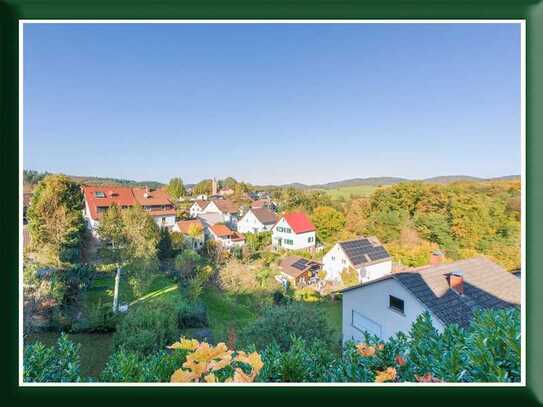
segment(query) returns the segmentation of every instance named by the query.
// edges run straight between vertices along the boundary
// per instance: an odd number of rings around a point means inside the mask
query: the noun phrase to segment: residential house
[[[282,216],[278,222],[272,228],[272,246],[277,249],[298,250],[302,249],[311,250],[315,250],[316,229],[307,216],[301,212],[293,212]]]
[[[277,221],[276,214],[271,210],[265,207],[249,209],[241,218],[237,224],[237,230],[242,233],[258,233],[263,232],[270,231],[276,222]]]
[[[276,205],[270,200],[272,199],[257,199],[259,200],[252,201],[250,205],[250,207],[255,209],[260,208],[267,208],[274,211],[276,210]]]
[[[343,271],[350,268],[356,270],[359,282],[366,282],[374,279],[379,278],[392,272],[392,258],[379,241],[373,237],[367,238],[361,237],[356,239],[338,242],[332,248],[323,258],[323,268],[326,273],[326,280],[339,282]]]
[[[227,224],[230,228],[235,229],[237,228],[237,223],[239,219],[240,209],[240,205],[233,202],[233,201],[226,199],[217,200],[209,201],[208,206],[207,204],[201,213],[220,213],[223,217],[223,223]]]
[[[133,193],[137,204],[141,205],[146,212],[153,218],[160,227],[165,227],[169,229],[173,228],[176,222],[176,210],[175,206],[170,199],[169,194],[163,189],[158,189],[154,190],[146,187],[147,188],[132,188]]]
[[[281,260],[279,267],[281,272],[281,276],[285,278],[293,287],[301,287],[317,280],[318,278],[317,274],[322,269],[322,264],[316,261],[306,259],[300,256],[287,256]]]
[[[175,208],[167,195],[164,191],[153,191],[152,189],[111,186],[83,186],[83,192],[85,203],[84,216],[89,227],[95,236],[99,221],[101,217],[107,210],[111,206],[115,204],[120,208],[125,209],[136,205],[140,205],[144,208],[160,227],[172,228],[175,224]]]
[[[115,204],[120,208],[123,209],[137,205],[131,188],[114,186],[83,186],[83,192],[85,203],[84,216],[93,234],[96,235],[96,231],[101,217],[107,210],[111,206]]]
[[[428,312],[431,316],[434,327],[440,331],[448,324],[457,324],[462,327],[468,327],[476,309],[505,308],[519,306],[521,297],[521,284],[519,279],[485,257],[478,257],[446,264],[431,265],[402,272],[389,274],[377,279],[354,286],[342,290],[343,340],[363,341],[365,331],[386,340],[400,331],[408,332],[412,324],[421,313]]]
[[[209,201],[205,200],[200,200],[200,199],[195,201],[191,207],[190,206],[189,213],[191,218],[195,218],[200,214],[202,213],[209,203]]]
[[[243,235],[237,232],[230,229],[227,225],[223,224],[214,224],[208,228],[211,239],[217,241],[222,247],[226,249],[230,249],[236,246],[240,247],[245,244],[245,239]]]
[[[187,244],[189,246],[194,250],[200,250],[203,246],[205,242],[205,227],[203,223],[200,219],[191,219],[177,222],[171,231],[182,233]],[[196,236],[194,231],[200,231]]]

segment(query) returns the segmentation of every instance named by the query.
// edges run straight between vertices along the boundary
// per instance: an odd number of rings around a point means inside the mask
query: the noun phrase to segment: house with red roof
[[[187,220],[183,220],[176,223],[172,230],[172,231],[181,233],[184,237],[184,242],[194,250],[200,250],[203,246],[205,242],[205,226],[200,219],[191,219]]]
[[[316,242],[316,229],[307,215],[302,212],[285,213],[272,228],[272,246],[277,249],[298,250],[302,249],[307,250],[314,250]]]
[[[226,249],[230,249],[235,246],[242,247],[245,243],[245,239],[243,235],[237,232],[230,229],[227,225],[223,224],[215,224],[210,226],[209,226],[208,230],[210,238],[218,242],[222,247]]]
[[[101,218],[108,208],[115,204],[120,208],[125,209],[137,205],[141,205],[146,212],[152,217],[159,226],[164,227],[171,228],[175,225],[176,211],[166,192],[162,190],[154,190],[147,188],[136,188],[113,186],[83,186],[83,192],[85,203],[84,215],[90,228],[94,234]]]

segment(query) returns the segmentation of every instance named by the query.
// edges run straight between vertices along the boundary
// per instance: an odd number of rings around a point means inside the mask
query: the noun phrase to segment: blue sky
[[[174,24],[28,24],[24,26],[24,168],[68,174],[165,181],[179,175],[189,184],[213,176],[220,178],[230,176],[256,184],[300,182],[319,183],[356,177],[391,176],[414,178],[459,174],[488,177],[520,173],[520,26],[507,24]]]

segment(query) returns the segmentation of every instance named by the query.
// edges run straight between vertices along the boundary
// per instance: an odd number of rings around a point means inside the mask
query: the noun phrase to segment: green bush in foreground
[[[80,363],[79,346],[70,341],[65,334],[61,334],[55,347],[47,347],[39,342],[31,344],[25,347],[24,351],[23,366],[23,380],[26,382],[78,382],[82,381],[80,375]]]
[[[477,311],[469,328],[463,329],[455,325],[447,326],[442,333],[434,329],[429,314],[420,315],[408,333],[399,333],[385,342],[369,334],[361,344],[347,343],[340,354],[330,351],[326,343],[307,334],[306,339],[290,335],[287,342],[280,344],[277,340],[259,351],[264,365],[255,381],[264,382],[504,382],[520,382],[520,313],[518,309]],[[146,355],[120,347],[110,358],[100,380],[110,382],[168,382],[173,373],[185,363],[187,352],[178,350],[168,353],[165,347]],[[24,381],[57,382],[80,381],[78,348],[63,335],[56,346],[49,348],[39,343],[25,347],[24,362]],[[275,310],[265,315],[265,321],[277,314],[281,322],[278,327],[282,333],[274,338],[284,340],[282,327],[285,323],[283,315]],[[256,348],[252,345],[241,348],[252,352]],[[253,328],[253,334],[259,330]]]

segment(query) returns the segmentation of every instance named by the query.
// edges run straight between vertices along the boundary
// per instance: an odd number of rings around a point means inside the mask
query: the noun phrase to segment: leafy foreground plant
[[[224,382],[229,382],[246,383],[253,382],[264,365],[259,354],[255,352],[248,354],[242,351],[235,352],[228,349],[226,345],[222,342],[215,346],[210,345],[204,342],[201,343],[194,339],[193,340],[182,338],[180,341],[175,343],[168,348],[173,349],[179,349],[192,351],[187,356],[183,368],[175,371],[171,377],[171,382],[205,382],[209,383]]]
[[[469,328],[464,329],[452,324],[440,332],[434,328],[429,314],[421,315],[406,334],[400,333],[384,342],[375,336],[367,335],[362,343],[347,342],[340,354],[333,352],[326,343],[314,338],[307,339],[291,336],[285,349],[276,341],[256,353],[254,345],[245,347],[253,353],[231,350],[223,343],[214,345],[184,338],[169,347],[170,351],[163,350],[147,355],[123,347],[112,355],[101,376],[101,381],[120,382],[307,382],[375,382],[379,383],[410,382],[520,382],[520,311],[515,309],[476,312]],[[25,348],[24,363],[24,381],[49,382],[83,381],[79,375],[79,354],[77,346],[62,335],[56,348],[48,348],[41,344],[30,345]]]

